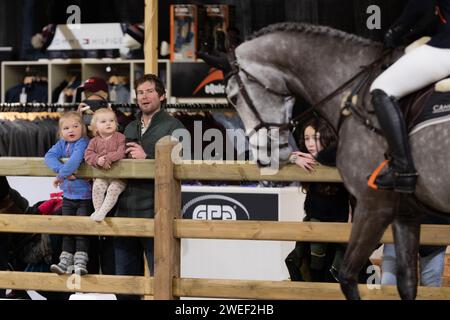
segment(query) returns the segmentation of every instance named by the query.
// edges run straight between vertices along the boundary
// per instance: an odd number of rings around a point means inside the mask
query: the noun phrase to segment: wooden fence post
[[[158,74],[158,15],[158,0],[145,0],[145,14],[144,33],[145,37],[144,44],[145,68],[145,74]]]
[[[171,156],[172,150],[177,143],[173,141],[168,136],[160,139],[156,145],[155,184],[155,261],[154,288],[154,299],[159,300],[171,300],[176,299],[173,294],[173,287],[172,282],[175,277],[180,277],[180,252],[181,240],[174,237],[174,219],[180,218],[181,204],[181,187],[180,180],[176,180],[174,176],[174,165]]]

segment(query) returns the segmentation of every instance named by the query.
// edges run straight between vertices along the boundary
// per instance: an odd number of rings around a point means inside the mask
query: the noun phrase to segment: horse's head
[[[233,64],[234,72],[227,84],[227,98],[234,105],[242,120],[249,138],[254,158],[260,166],[275,169],[287,163],[292,149],[289,143],[289,121],[295,101],[288,88],[281,71],[269,65],[264,65],[249,61],[244,61],[237,59]]]

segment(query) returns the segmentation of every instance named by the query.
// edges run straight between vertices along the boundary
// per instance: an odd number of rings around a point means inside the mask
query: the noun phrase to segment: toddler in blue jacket
[[[63,197],[62,216],[88,216],[92,210],[92,188],[90,182],[84,179],[77,178],[74,174],[84,160],[84,153],[89,141],[86,135],[86,128],[83,123],[81,115],[76,112],[67,112],[60,117],[59,124],[59,130],[60,140],[45,154],[45,164],[57,174],[54,184],[55,187],[59,187],[64,193]],[[89,238],[82,236],[64,236],[59,263],[51,265],[51,271],[59,274],[70,273],[74,270],[76,274],[83,275],[87,273],[88,252],[89,246]],[[61,158],[68,158],[65,163],[61,161]]]

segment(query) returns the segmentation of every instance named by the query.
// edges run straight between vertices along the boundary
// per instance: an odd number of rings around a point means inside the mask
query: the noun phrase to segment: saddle
[[[411,135],[426,127],[439,123],[450,121],[450,78],[438,82],[423,89],[409,95],[398,101],[403,112],[409,134]]]
[[[400,99],[398,102],[404,117],[408,133],[411,135],[426,127],[439,123],[450,121],[450,78],[448,78],[426,87]],[[380,130],[373,125],[371,121],[367,118],[367,113],[371,114],[375,113],[371,104],[367,106],[363,101],[370,95],[369,90],[370,84],[378,74],[375,73],[370,75],[356,86],[352,91],[345,92],[341,103],[341,118],[339,121],[339,127],[344,118],[352,114],[356,116],[372,131],[382,134]]]
[[[407,130],[410,136],[427,127],[436,124],[450,121],[450,78],[438,82],[425,88],[400,99],[399,104],[404,116]],[[387,164],[389,160],[385,160],[376,168],[370,176],[368,182],[369,188],[378,189],[374,182],[376,178],[382,170]],[[429,212],[436,214],[437,212],[431,209],[426,208],[421,202],[414,197],[414,203],[418,204]]]
[[[430,125],[443,122],[441,118],[450,116],[450,78],[438,82],[423,89],[411,94],[400,101],[400,105],[403,112],[408,131],[410,135]],[[405,54],[430,41],[431,37],[422,37],[405,48]]]

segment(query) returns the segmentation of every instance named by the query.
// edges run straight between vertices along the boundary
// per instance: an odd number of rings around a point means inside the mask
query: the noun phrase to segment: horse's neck
[[[323,34],[312,32],[278,32],[265,35],[243,44],[237,50],[237,55],[244,60],[251,61],[255,64],[268,65],[274,66],[283,72],[284,80],[292,92],[303,97],[312,105],[316,104],[343,84],[362,69],[361,67],[369,64],[375,60],[380,51],[381,47],[355,40],[350,37],[344,41],[339,37],[328,34]],[[337,96],[321,107],[321,111],[336,128],[339,117],[339,108],[341,97]],[[279,48],[289,48],[288,50]]]
[[[305,91],[305,96],[310,99],[310,103],[313,105],[318,103],[328,95],[334,91],[361,71],[361,67],[367,66],[375,60],[379,51],[376,47],[372,47],[356,48],[348,47],[347,50],[335,51],[337,52],[330,51],[330,54],[322,56],[320,59],[313,59],[312,63],[316,65],[308,66],[308,70],[317,70],[303,76],[307,79],[315,79],[312,81],[304,81]],[[329,102],[320,107],[321,111],[336,128],[338,124],[340,112],[340,106],[342,98],[342,93],[337,93]],[[342,91],[349,91],[354,83]]]

